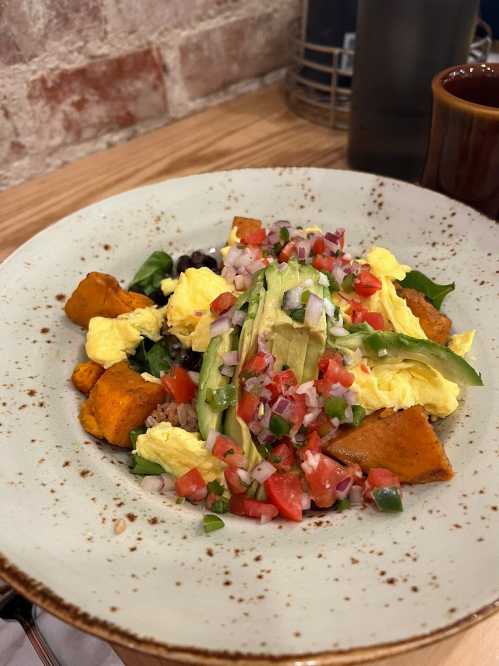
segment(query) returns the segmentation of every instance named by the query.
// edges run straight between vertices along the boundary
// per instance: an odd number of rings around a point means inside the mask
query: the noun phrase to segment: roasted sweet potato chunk
[[[248,233],[252,233],[262,228],[262,221],[258,219],[235,216],[233,220],[232,226],[237,228],[238,237]]]
[[[402,482],[413,483],[422,483],[447,480],[453,477],[453,471],[442,445],[429,422],[426,414],[421,406],[416,406],[387,415],[381,410],[370,415],[356,428],[348,427],[340,430],[338,436],[327,445],[327,453],[344,463],[358,463],[364,471],[377,467],[387,468],[399,477]]]
[[[71,378],[71,380],[76,389],[87,395],[91,390],[104,371],[103,367],[93,361],[89,360],[78,364],[74,369]]]
[[[145,381],[138,373],[129,368],[126,362],[121,362],[111,367],[103,373],[90,392],[89,398],[83,403],[80,413],[80,421],[85,430],[96,437],[107,441],[112,444],[126,448],[130,448],[129,433],[131,429],[143,425],[145,420],[160,402],[164,400],[165,394],[162,385]]]
[[[90,319],[95,316],[114,317],[138,308],[153,306],[153,301],[143,294],[128,292],[122,289],[116,279],[110,275],[96,272],[91,272],[82,280],[65,305],[65,311],[68,317],[75,323],[87,328]]]
[[[398,287],[397,292],[399,296],[405,299],[412,312],[419,320],[422,328],[429,339],[443,345],[447,344],[449,338],[452,321],[445,315],[437,310],[425,297],[422,293],[414,289],[408,288]]]

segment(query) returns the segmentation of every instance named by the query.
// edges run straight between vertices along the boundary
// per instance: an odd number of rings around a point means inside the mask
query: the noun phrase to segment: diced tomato
[[[321,508],[327,508],[333,505],[336,499],[336,487],[338,483],[348,476],[346,470],[341,465],[322,453],[315,454],[308,452],[301,466],[305,476],[308,485],[310,496],[317,506]]]
[[[306,459],[307,450],[313,453],[321,453],[321,443],[320,436],[317,431],[313,430],[308,436],[305,445],[297,450],[298,456],[302,462]]]
[[[303,490],[300,482],[300,478],[295,474],[278,472],[269,477],[264,484],[265,489],[268,497],[277,508],[282,516],[294,521],[301,521],[303,512],[301,499],[303,495]]]
[[[260,374],[265,370],[267,366],[267,362],[265,354],[263,352],[259,352],[244,364],[242,372],[246,376],[256,376]]]
[[[325,239],[322,237],[318,237],[314,242],[312,246],[312,254],[317,255],[323,254],[325,249]]]
[[[362,297],[367,297],[371,296],[382,287],[381,281],[368,270],[362,270],[355,279],[353,285],[355,292]]]
[[[266,234],[265,229],[261,228],[253,231],[246,231],[242,233],[238,234],[241,243],[247,245],[258,246],[263,244],[266,239]]]
[[[293,465],[295,461],[294,451],[292,445],[289,443],[283,442],[272,449],[271,457],[270,460],[275,467],[279,470],[285,472],[289,471]]]
[[[317,389],[320,394],[325,395],[329,392],[328,390],[327,384],[329,384],[329,389],[333,384],[338,383],[347,388],[351,386],[354,380],[354,376],[344,368],[342,362],[336,358],[332,357],[327,359],[327,365],[323,362],[323,377],[317,383]]]
[[[305,416],[307,412],[306,399],[304,395],[296,394],[293,398],[293,406],[290,417],[292,423],[295,428],[299,428],[302,424]]]
[[[289,369],[275,373],[272,380],[278,393],[283,394],[292,386],[296,386],[298,384],[297,379],[295,373],[290,369]]]
[[[367,313],[367,309],[358,301],[352,299],[349,303],[350,306],[349,313],[353,324],[363,323],[363,316]]]
[[[170,393],[177,404],[190,403],[196,394],[197,387],[185,369],[179,366],[175,366],[170,372],[170,373],[161,377],[161,381],[166,390]]]
[[[231,493],[236,495],[239,494],[243,494],[247,491],[247,486],[242,482],[236,467],[229,467],[224,470],[224,475],[228,486]]]
[[[241,448],[230,438],[223,435],[218,435],[216,439],[212,450],[212,454],[232,467],[245,467],[246,463],[246,459]]]
[[[196,467],[176,479],[175,486],[176,494],[180,497],[185,497],[193,501],[199,501],[203,499],[207,496],[207,486],[202,476]]]
[[[325,373],[331,360],[337,363],[342,364],[343,362],[341,354],[330,349],[328,349],[322,356],[319,361],[319,370],[321,373]]]
[[[393,486],[400,487],[400,482],[398,476],[394,475],[391,471],[385,468],[371,468],[368,473],[367,482],[371,488],[385,487],[389,487]]]
[[[260,519],[264,521],[272,520],[274,518],[279,514],[278,509],[272,504],[248,498],[242,495],[232,495],[229,506],[231,512],[237,515]]]
[[[330,256],[319,254],[314,257],[312,264],[317,270],[328,273],[332,271],[334,264],[334,258]]]
[[[259,397],[251,393],[244,391],[243,390],[241,396],[238,402],[237,411],[237,415],[244,421],[248,423],[252,420],[258,407],[260,401]]]
[[[278,261],[281,263],[286,262],[286,263],[290,260],[292,256],[296,255],[296,249],[295,242],[289,242],[283,247],[278,256]]]
[[[211,302],[210,307],[211,311],[216,315],[221,315],[232,307],[236,301],[236,297],[230,292],[224,292],[218,296]]]
[[[379,313],[375,312],[368,312],[363,315],[363,321],[367,323],[371,326],[376,330],[384,330],[385,326],[383,315]]]
[[[360,366],[361,369],[364,373],[369,374],[370,371],[369,370],[368,366],[367,366],[363,363],[361,363]]]

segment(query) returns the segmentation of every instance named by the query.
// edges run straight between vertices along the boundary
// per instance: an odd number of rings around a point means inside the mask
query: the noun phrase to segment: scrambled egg
[[[227,245],[223,247],[220,251],[224,261],[231,247],[238,244],[240,240],[237,234],[237,227],[232,225],[227,242]]]
[[[457,398],[460,390],[458,385],[444,378],[439,372],[425,364],[413,360],[397,361],[388,361],[379,362],[364,362],[364,366],[370,370],[367,374],[359,364],[351,370],[355,378],[353,387],[357,392],[360,404],[369,412],[384,408],[405,409],[415,405],[422,405],[429,414],[442,418],[452,413],[458,406]]]
[[[120,315],[116,318],[94,317],[90,320],[87,334],[85,347],[87,355],[90,359],[107,369],[113,365],[126,359],[127,355],[133,354],[144,336],[156,342],[161,336],[161,328],[165,314],[165,308],[152,307],[140,308],[128,313]]]
[[[475,335],[475,330],[470,330],[460,334],[456,334],[451,337],[449,341],[448,346],[453,352],[460,356],[465,356],[471,349]]]
[[[181,476],[194,467],[198,469],[206,482],[223,478],[223,463],[209,452],[206,448],[198,433],[187,432],[181,428],[172,426],[169,422],[162,422],[153,427],[148,429],[146,433],[137,437],[136,450],[138,454],[149,461],[159,464],[169,473],[177,477]]]
[[[178,279],[170,278],[166,278],[161,281],[160,286],[162,292],[164,296],[168,296],[173,293],[178,283]]]
[[[367,261],[370,265],[371,271],[382,283],[382,288],[367,299],[365,304],[369,311],[381,313],[386,321],[390,323],[394,331],[418,338],[427,338],[416,316],[412,313],[405,300],[397,295],[393,280],[403,280],[410,267],[399,263],[392,253],[382,247],[373,247],[367,255]]]
[[[209,331],[209,326],[215,318],[210,311],[210,304],[221,293],[235,290],[224,278],[205,267],[197,269],[189,268],[181,275],[166,307],[166,317],[171,331],[185,346],[190,347],[195,351],[204,352],[207,348],[210,340]]]

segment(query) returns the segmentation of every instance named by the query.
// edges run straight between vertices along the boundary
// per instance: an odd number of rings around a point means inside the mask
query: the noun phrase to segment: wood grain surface
[[[276,85],[210,109],[105,151],[80,160],[51,173],[0,193],[0,259],[4,258],[35,233],[68,214],[111,195],[145,184],[172,177],[223,169],[271,166],[309,166],[346,168],[345,153],[347,137],[345,132],[329,130],[312,124],[287,110],[282,90]],[[373,663],[377,666],[499,666],[499,613],[491,618],[452,638],[407,654]],[[127,666],[165,666],[165,661],[120,647],[114,647]]]

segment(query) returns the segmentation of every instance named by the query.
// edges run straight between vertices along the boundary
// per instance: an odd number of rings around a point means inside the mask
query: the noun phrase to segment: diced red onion
[[[227,377],[233,377],[235,373],[235,366],[231,366],[223,365],[220,370],[221,374]]]
[[[229,331],[231,327],[231,323],[228,317],[223,316],[210,324],[210,337],[215,337],[223,334]]]
[[[309,256],[311,251],[311,245],[310,241],[306,240],[299,240],[296,244],[296,250],[298,259],[302,261],[306,260]]]
[[[310,381],[300,384],[296,389],[296,393],[299,394],[304,394],[308,392],[310,388],[314,387],[314,382],[315,381],[311,380]]]
[[[219,434],[216,430],[211,429],[208,433],[207,439],[206,440],[205,445],[210,454],[212,450],[216,440],[219,435]]]
[[[303,424],[306,428],[307,427],[317,419],[320,413],[320,409],[313,409],[313,410],[305,415],[303,420]]]
[[[343,268],[339,266],[334,266],[331,274],[340,287],[346,274]]]
[[[251,377],[245,380],[245,389],[250,392],[255,393],[260,391],[263,387],[263,376],[258,376],[256,377]]]
[[[267,341],[265,335],[261,334],[259,334],[257,338],[257,343],[258,351],[261,352],[265,353],[269,353],[269,351],[267,345]]]
[[[157,476],[156,475],[152,476],[144,476],[141,482],[142,489],[148,492],[160,492],[163,487],[163,480],[161,475]]]
[[[235,326],[241,326],[244,322],[246,318],[246,313],[242,310],[235,310],[232,316],[232,324]]]
[[[362,490],[361,486],[353,485],[350,489],[348,497],[349,497],[352,506],[362,506]]]
[[[161,492],[163,494],[170,492],[175,490],[175,479],[172,475],[168,474],[162,474],[161,477],[163,484]]]
[[[263,388],[260,394],[260,396],[263,400],[267,400],[267,401],[271,399],[272,395],[271,391],[269,389]]]
[[[277,270],[280,272],[284,272],[288,267],[288,264],[285,262],[279,262],[277,266]]]
[[[237,468],[237,473],[242,483],[249,486],[251,482],[251,476],[247,470],[241,468]]]
[[[249,423],[249,428],[252,433],[258,436],[259,434],[264,428],[263,424],[259,421],[255,419]]]
[[[288,290],[284,293],[283,306],[285,310],[293,310],[301,306],[301,298],[303,291],[303,287],[295,287],[295,288]]]
[[[332,426],[336,429],[338,428],[340,424],[340,420],[336,417],[332,417],[330,420]]]
[[[272,415],[272,411],[269,405],[265,403],[264,408],[264,412],[261,421],[263,428],[267,429],[268,430],[269,429],[270,419]]]
[[[320,462],[321,457],[320,459],[321,453],[314,453],[310,451],[306,451],[305,457],[305,461],[302,463],[301,467],[305,473],[312,473],[317,469]]]
[[[234,284],[237,290],[240,291],[244,291],[246,288],[246,279],[244,275],[236,275],[234,278]]]
[[[337,499],[345,499],[348,495],[353,483],[353,478],[349,476],[338,483],[336,487],[336,495]]]
[[[343,397],[346,391],[345,387],[338,383],[336,383],[331,386],[331,388],[329,392],[331,396],[336,397]]]
[[[208,487],[204,486],[197,489],[189,495],[189,499],[193,502],[199,502],[205,499],[207,495],[207,488]]]
[[[191,371],[188,371],[188,374],[194,384],[199,385],[200,372]]]
[[[272,408],[275,413],[280,415],[284,413],[289,407],[291,403],[291,401],[283,397],[279,397],[276,401],[272,407]]]
[[[264,460],[254,467],[250,475],[258,482],[262,484],[271,476],[276,472],[276,468],[268,461]]]
[[[346,261],[351,261],[352,259],[352,255],[349,253],[344,253],[343,255],[343,259],[348,260]]]
[[[310,408],[315,409],[319,407],[319,400],[316,388],[313,385],[305,394],[306,406]]]
[[[323,300],[316,295],[311,293],[307,302],[305,313],[305,322],[310,326],[316,326],[318,323],[321,317],[323,309]]]
[[[311,507],[311,499],[309,494],[307,493],[303,493],[301,497],[301,504],[302,510],[309,510]]]
[[[227,352],[222,355],[222,359],[224,364],[229,366],[236,365],[239,363],[239,354],[237,350],[233,351],[231,351]]]
[[[265,524],[271,522],[273,518],[270,515],[266,514],[261,514],[260,519],[260,524]]]
[[[336,337],[341,337],[347,335],[348,335],[348,331],[344,328],[339,326],[334,326],[336,327],[331,327],[329,330],[330,334]]]

